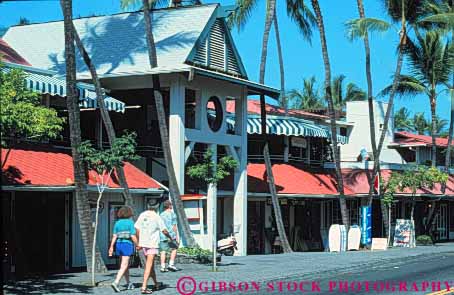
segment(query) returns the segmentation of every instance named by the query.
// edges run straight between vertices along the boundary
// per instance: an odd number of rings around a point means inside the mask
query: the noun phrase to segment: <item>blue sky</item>
[[[361,41],[350,42],[345,38],[345,21],[359,17],[356,6],[356,0],[346,0],[338,1],[320,0],[321,9],[324,16],[328,47],[333,75],[344,74],[347,78],[347,82],[353,82],[366,89],[364,58],[364,47]],[[277,1],[277,8],[282,41],[287,89],[300,88],[304,77],[315,76],[320,86],[323,81],[324,72],[319,40],[317,31],[314,31],[311,44],[304,40],[295,25],[287,18],[284,1]],[[251,80],[257,81],[260,58],[260,51],[264,26],[264,1],[259,1],[255,13],[241,32],[234,29],[232,33],[246,69]],[[391,76],[395,68],[396,58],[397,28],[386,33],[371,35],[372,72],[373,71],[374,95],[391,82]],[[0,4],[0,27],[5,27],[16,24],[22,16],[33,22],[41,22],[63,19],[58,1],[48,1],[5,2]],[[102,15],[120,12],[119,0],[73,0],[74,16]],[[280,88],[279,71],[274,33],[272,30],[266,73],[266,84]],[[425,112],[427,118],[430,114],[429,103],[427,97],[422,96],[414,98],[397,99],[396,110],[404,105],[413,112]],[[385,18],[385,12],[380,0],[367,0],[365,4],[366,15],[370,17]],[[448,118],[450,104],[448,94],[439,97],[437,110],[439,115],[444,118]],[[234,0],[210,1],[203,2],[219,2],[223,5],[234,5]]]

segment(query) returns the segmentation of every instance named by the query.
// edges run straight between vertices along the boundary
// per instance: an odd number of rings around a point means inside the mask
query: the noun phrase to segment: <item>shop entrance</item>
[[[15,192],[11,199],[11,209],[12,214],[11,231],[12,233],[10,237],[12,246],[11,261],[11,271],[16,279],[41,275],[64,272],[66,268],[66,242],[69,234],[66,229],[66,204],[65,195],[61,193],[33,192]]]
[[[248,241],[247,252],[248,255],[253,254],[263,254],[265,250],[265,239],[264,235],[265,219],[265,202],[259,201],[248,201],[248,222],[247,229],[248,233],[247,240]]]

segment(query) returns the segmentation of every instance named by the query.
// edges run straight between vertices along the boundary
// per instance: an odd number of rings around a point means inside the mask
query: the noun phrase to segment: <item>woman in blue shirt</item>
[[[115,280],[111,285],[116,292],[120,292],[119,285],[121,279],[124,275],[127,285],[127,289],[130,290],[134,288],[134,285],[130,282],[129,273],[129,262],[130,256],[134,254],[134,249],[137,244],[136,229],[135,231],[134,223],[131,219],[133,212],[131,208],[127,206],[123,206],[118,211],[117,215],[118,219],[114,225],[112,241],[109,250],[109,256],[113,256],[114,246],[115,244],[115,251],[116,255],[121,257],[121,265]]]

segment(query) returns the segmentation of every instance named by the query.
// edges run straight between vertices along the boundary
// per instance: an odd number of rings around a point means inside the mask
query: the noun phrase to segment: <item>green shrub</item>
[[[208,250],[205,250],[199,247],[191,248],[187,247],[183,247],[178,249],[179,253],[194,257],[195,258],[199,261],[203,263],[208,263],[212,258],[212,252]]]
[[[424,245],[422,246],[429,245],[433,245],[433,242],[430,236],[426,235],[421,235],[417,237],[416,240],[417,245]]]

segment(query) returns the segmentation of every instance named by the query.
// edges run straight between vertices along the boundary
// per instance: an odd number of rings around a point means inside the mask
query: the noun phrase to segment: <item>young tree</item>
[[[58,116],[57,111],[51,108],[45,107],[40,104],[40,95],[27,89],[24,83],[26,77],[26,73],[19,69],[10,69],[3,71],[3,67],[0,63],[0,129],[1,147],[7,149],[5,158],[2,164],[2,169],[6,162],[9,154],[11,145],[15,145],[19,139],[44,139],[57,138],[62,130],[65,119]]]
[[[91,276],[92,282],[92,286],[96,287],[95,276],[95,257],[97,234],[99,214],[99,207],[101,199],[106,188],[108,188],[112,173],[116,170],[117,174],[120,167],[123,167],[125,161],[132,161],[138,158],[135,153],[136,148],[135,133],[127,133],[121,137],[115,138],[112,142],[112,146],[108,149],[95,149],[90,141],[85,141],[80,144],[78,150],[89,171],[94,171],[95,173],[94,177],[97,185],[98,192],[98,196],[96,204],[95,222],[94,229],[92,247]]]
[[[214,157],[213,149],[208,148],[204,154],[201,162],[189,167],[186,174],[192,178],[201,180],[209,186],[208,190],[208,194],[215,194],[213,195],[208,195],[207,198],[213,201],[213,211],[209,213],[211,214],[213,223],[212,228],[212,235],[213,239],[212,243],[213,261],[213,271],[217,271],[216,262],[217,255],[216,210],[216,205],[217,199],[216,195],[218,183],[231,174],[231,171],[238,167],[239,163],[230,156],[225,156],[219,159],[217,163],[217,157]]]

